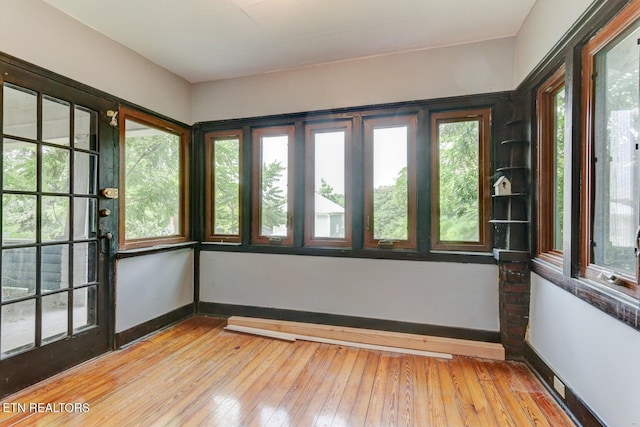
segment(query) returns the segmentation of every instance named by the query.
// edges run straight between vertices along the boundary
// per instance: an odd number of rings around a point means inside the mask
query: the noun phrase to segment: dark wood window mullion
[[[36,267],[35,278],[36,276],[35,311],[35,347],[40,347],[42,344],[42,278],[41,272],[42,254],[42,241],[41,237],[42,223],[42,166],[43,162],[42,155],[43,146],[42,141],[42,124],[43,114],[42,109],[43,105],[42,98],[42,93],[38,92],[37,98],[36,139],[37,143],[36,162],[36,190],[37,194],[36,199]]]
[[[365,166],[364,143],[364,126],[361,114],[355,114],[353,118],[353,127],[352,134],[350,163],[347,163],[347,168],[351,168],[350,179],[349,183],[351,190],[351,228],[352,246],[353,250],[359,250],[363,249],[366,230],[365,224],[363,220],[366,212],[364,191],[366,183],[364,170]]]
[[[252,185],[254,178],[253,174],[257,173],[253,168],[254,163],[252,147],[254,143],[250,126],[244,126],[242,129],[243,142],[240,155],[242,160],[240,170],[241,179],[240,200],[241,206],[248,207],[242,210],[240,221],[241,244],[245,246],[250,244],[252,239],[252,216],[258,215],[252,208],[252,200],[257,189]]]
[[[305,202],[305,130],[304,123],[300,120],[295,122],[294,141],[288,142],[294,147],[290,147],[289,158],[293,160],[293,174],[290,174],[293,178],[289,185],[293,184],[293,195],[289,194],[288,213],[293,222],[289,232],[293,234],[293,246],[301,248],[304,244],[305,222],[305,209],[309,209]]]

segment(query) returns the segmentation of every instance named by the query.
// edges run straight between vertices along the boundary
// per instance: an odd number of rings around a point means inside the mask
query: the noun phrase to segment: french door
[[[0,264],[2,293],[0,299],[0,397],[108,350],[112,339],[111,285],[113,232],[118,229],[113,223],[117,208],[111,192],[100,190],[109,187],[116,187],[114,160],[116,134],[105,112],[117,109],[113,102],[8,64],[0,63],[2,154],[3,173],[0,179],[2,194],[0,202],[2,240]]]

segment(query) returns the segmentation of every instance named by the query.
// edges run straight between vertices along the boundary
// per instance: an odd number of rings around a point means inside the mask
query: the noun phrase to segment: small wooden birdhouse
[[[511,193],[511,183],[509,179],[504,176],[502,176],[494,183],[495,195],[510,195]]]

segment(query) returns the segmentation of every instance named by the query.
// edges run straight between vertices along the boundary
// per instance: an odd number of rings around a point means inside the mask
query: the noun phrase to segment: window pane
[[[68,292],[62,292],[56,294],[50,295],[42,298],[42,340],[50,342],[63,337],[67,336],[68,324]]]
[[[74,333],[88,327],[96,325],[97,321],[97,290],[96,286],[91,286],[79,289],[73,291],[73,327]]]
[[[135,239],[152,237],[173,236],[180,233],[180,136],[128,120],[126,124],[125,159],[125,239]]]
[[[564,135],[565,113],[565,91],[564,88],[556,94],[554,98],[554,110],[555,114],[554,123],[554,135],[555,157],[554,192],[555,196],[554,211],[554,249],[561,251],[563,250],[563,208],[564,186]]]
[[[313,134],[314,152],[314,238],[345,238],[345,131],[332,131],[330,132],[317,132]]]
[[[214,234],[221,235],[239,235],[239,227],[240,202],[239,193],[240,167],[240,142],[238,138],[220,139],[214,141],[213,147],[214,165],[213,170],[214,192],[213,196],[214,212],[213,218]]]
[[[41,236],[42,242],[52,241],[69,240],[69,227],[70,201],[69,197],[42,196]]]
[[[74,223],[73,240],[82,240],[96,237],[96,222],[95,220],[97,216],[97,200],[92,198],[86,198],[76,197],[74,200]]]
[[[73,192],[76,194],[84,194],[95,195],[97,192],[97,157],[96,155],[79,152],[74,152],[74,185]]]
[[[2,291],[1,300],[4,301],[34,295],[36,291],[36,247],[2,250]]]
[[[7,194],[4,194],[2,211],[3,215],[2,220],[2,239],[3,245],[16,245],[28,243],[34,243],[36,240],[36,196]]]
[[[3,144],[3,186],[5,190],[30,191],[36,191],[36,182],[37,178],[36,169],[37,145],[32,143],[9,139],[4,139]]]
[[[29,300],[15,303],[2,306],[1,315],[1,326],[2,334],[0,344],[1,357],[4,358],[19,351],[31,348],[35,345],[35,312],[36,306],[34,298]]]
[[[640,105],[638,97],[638,51],[637,40],[640,36],[640,29],[615,42],[608,48],[597,54],[595,59],[597,73],[596,84],[594,143],[594,150],[598,160],[595,164],[595,205],[593,222],[594,236],[594,263],[615,270],[635,275],[634,238],[639,221],[638,216],[640,177],[638,170],[638,151],[635,147],[638,142],[638,109]]]
[[[46,146],[42,146],[42,191],[54,193],[69,193],[70,163],[70,154],[69,150],[62,148],[58,148]]]
[[[440,240],[456,242],[480,242],[480,201],[478,180],[479,176],[479,159],[480,129],[478,120],[439,123],[438,133],[439,173],[438,179],[439,191],[439,198]]]
[[[84,243],[75,243],[73,246],[73,286],[80,286],[94,282],[97,280],[96,272],[97,252],[97,244],[94,242],[86,242]]]
[[[3,94],[3,134],[10,135],[36,140],[37,136],[37,93],[5,83]]]
[[[70,142],[70,107],[69,103],[46,96],[43,96],[42,105],[42,140],[45,142],[54,143],[60,145],[68,146]]]
[[[379,128],[373,129],[373,211],[374,239],[404,240],[408,239],[408,184],[407,180],[408,160],[407,154],[408,142],[408,129],[405,125],[400,127]]]
[[[262,137],[260,146],[261,156],[261,202],[260,235],[265,236],[273,236],[284,237],[288,236],[287,221],[288,171],[288,135],[268,136]]]
[[[41,287],[42,293],[45,293],[62,289],[69,287],[68,272],[69,274],[69,245],[54,245],[52,246],[42,246],[41,251]]]
[[[74,147],[76,148],[88,150],[96,150],[96,134],[95,127],[96,121],[95,112],[76,106],[74,112]]]

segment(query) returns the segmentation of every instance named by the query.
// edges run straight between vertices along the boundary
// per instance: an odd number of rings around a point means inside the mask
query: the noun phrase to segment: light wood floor
[[[561,426],[573,424],[524,364],[513,362],[501,362],[455,356],[453,361],[299,341],[293,343],[223,331],[223,321],[214,318],[193,317],[126,348],[91,361],[4,399],[0,408],[0,425],[131,426],[183,426],[187,425],[226,426],[465,426]],[[89,411],[82,413],[1,412],[11,403],[87,403]]]

